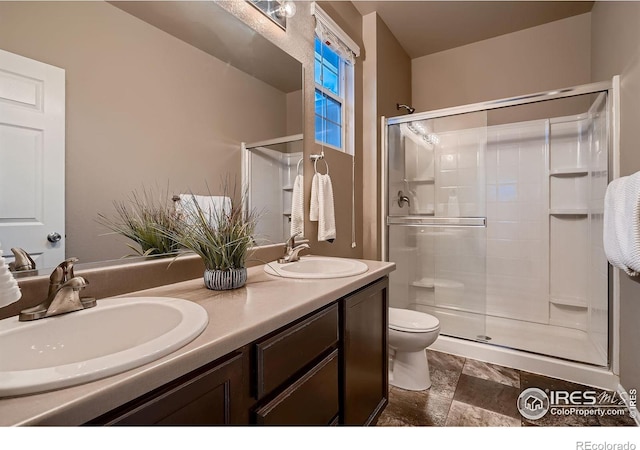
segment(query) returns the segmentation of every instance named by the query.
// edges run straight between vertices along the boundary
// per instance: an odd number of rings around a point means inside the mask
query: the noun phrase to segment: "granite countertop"
[[[124,296],[154,296],[183,298],[198,303],[207,310],[209,322],[204,331],[193,341],[176,351],[160,359],[131,370],[93,382],[45,393],[0,399],[0,426],[33,425],[79,425],[88,421],[227,354],[388,274],[396,268],[394,263],[363,260],[369,268],[367,272],[356,276],[326,280],[285,279],[266,275],[262,265],[248,269],[248,280],[245,287],[231,291],[212,291],[205,288],[201,278],[131,293]]]

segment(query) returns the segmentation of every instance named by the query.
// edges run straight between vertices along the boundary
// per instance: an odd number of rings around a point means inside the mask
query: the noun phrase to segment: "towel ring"
[[[326,170],[326,174],[324,175],[328,175],[329,173],[329,169],[328,164],[324,158],[316,158],[314,162],[314,169],[315,173],[319,173],[317,169],[317,165],[318,159],[322,159],[322,160],[325,164]]]
[[[303,162],[304,158],[300,158],[300,159],[297,164],[296,174],[299,175],[300,175],[299,168],[300,170],[300,164]]]

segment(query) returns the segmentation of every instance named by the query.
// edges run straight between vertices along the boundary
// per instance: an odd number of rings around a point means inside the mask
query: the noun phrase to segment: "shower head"
[[[396,104],[397,110],[401,110],[399,109],[404,108],[407,110],[408,114],[411,114],[415,112],[415,109],[405,104],[400,104],[398,103]]]

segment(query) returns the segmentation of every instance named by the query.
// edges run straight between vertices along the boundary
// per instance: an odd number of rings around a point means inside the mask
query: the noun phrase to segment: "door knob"
[[[54,243],[59,242],[62,238],[62,236],[57,232],[52,232],[47,235],[47,240],[52,243]]]

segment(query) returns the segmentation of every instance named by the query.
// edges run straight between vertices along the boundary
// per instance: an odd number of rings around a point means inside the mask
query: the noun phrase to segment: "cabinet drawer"
[[[288,328],[272,337],[256,345],[256,379],[257,383],[256,394],[258,400],[281,385],[328,349],[338,342],[338,305],[333,305]]]
[[[264,406],[256,410],[256,423],[263,425],[327,425],[333,422],[339,410],[338,377],[338,350],[336,349],[301,378]]]

